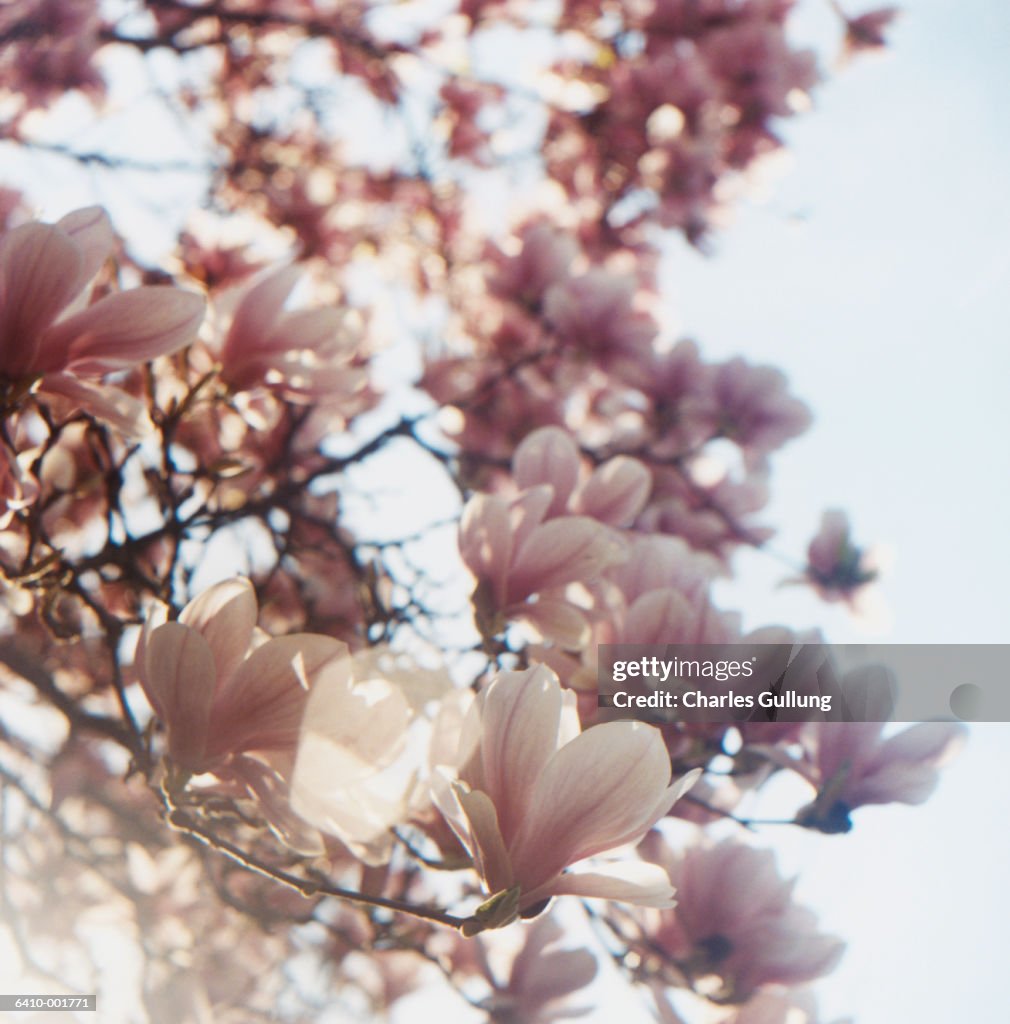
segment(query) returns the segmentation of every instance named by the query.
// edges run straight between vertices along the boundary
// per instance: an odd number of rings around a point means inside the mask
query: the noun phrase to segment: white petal
[[[658,865],[640,861],[622,861],[598,866],[591,872],[566,872],[549,885],[550,895],[569,895],[616,900],[654,908],[667,909],[676,905],[675,890],[665,870]]]

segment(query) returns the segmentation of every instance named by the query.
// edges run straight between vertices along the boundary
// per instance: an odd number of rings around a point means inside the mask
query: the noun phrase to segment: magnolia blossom
[[[730,840],[714,845],[695,846],[675,855],[656,832],[643,843],[643,854],[665,869],[676,886],[680,896],[676,910],[662,913],[657,926],[649,928],[649,943],[666,951],[695,983],[716,979],[706,993],[726,1002],[744,1002],[763,985],[799,985],[832,971],[844,950],[840,940],[817,932],[814,914],[792,901],[794,882],[783,880],[778,873],[772,853]]]
[[[597,960],[587,949],[563,949],[564,931],[551,914],[545,914],[526,926],[525,942],[512,960],[506,983],[499,981],[489,962],[483,937],[473,941],[460,937],[451,955],[451,963],[482,974],[494,991],[479,1004],[486,1011],[492,1024],[549,1024],[554,1021],[579,1017],[590,1011],[588,1006],[573,1005],[568,997],[591,983],[598,971]]]
[[[413,713],[452,685],[443,672],[425,671],[380,648],[360,652],[329,667],[313,688],[305,707],[292,777],[291,805],[296,814],[322,832],[337,837],[360,859],[373,866],[388,861],[393,843],[393,826],[409,819],[421,765],[413,763],[407,735]]]
[[[332,308],[289,310],[284,307],[303,274],[298,266],[284,266],[257,278],[241,295],[220,353],[223,379],[237,391],[263,385],[294,401],[309,402],[338,397],[346,399],[361,391],[366,383],[365,373],[357,364],[359,337],[350,327],[348,318]]]
[[[778,758],[807,779],[817,791],[817,798],[797,815],[797,820],[804,825],[829,833],[848,832],[852,826],[850,815],[853,810],[864,805],[897,802],[913,805],[921,804],[932,794],[939,780],[939,769],[956,753],[967,734],[965,727],[957,723],[927,722],[918,724],[885,739],[882,722],[812,723],[803,737],[803,755],[799,760]]]
[[[846,513],[839,509],[828,509],[823,515],[819,531],[809,544],[804,581],[812,585],[823,599],[830,602],[844,601],[853,606],[864,597],[868,585],[874,582],[878,577],[877,556],[872,550],[865,550],[855,545],[851,538],[851,528]]]
[[[283,760],[294,755],[310,685],[322,674],[339,671],[348,649],[341,641],[313,634],[299,634],[271,639],[256,628],[257,604],[254,589],[248,579],[236,578],[214,585],[184,607],[177,621],[158,624],[154,617],[148,620],[138,648],[136,666],[144,692],[168,731],[168,755],[177,767],[189,773],[213,772],[223,778],[234,775],[235,759],[253,751]]]
[[[556,675],[541,665],[526,672],[503,672],[477,697],[464,724],[456,765],[437,770],[432,789],[437,805],[469,853],[486,891],[493,896],[475,914],[473,930],[507,924],[518,915],[533,916],[547,899],[564,894],[624,900],[646,906],[672,907],[674,891],[663,869],[637,861],[606,865],[592,871],[572,872],[567,868],[578,861],[639,840],[694,782],[695,772],[671,784],[670,761],[658,729],[638,722],[609,722],[579,734],[573,698],[563,693]]]
[[[0,382],[25,388],[41,377],[40,391],[71,400],[127,432],[136,433],[147,419],[139,402],[118,389],[87,384],[85,380],[139,365],[191,343],[204,316],[204,300],[199,296],[168,286],[147,286],[107,296],[88,306],[89,284],[113,250],[114,238],[108,217],[99,207],[91,207],[71,213],[52,226],[34,222],[13,229],[0,237]]]
[[[568,584],[588,581],[624,557],[624,545],[616,533],[587,516],[561,516],[545,521],[553,496],[553,487],[546,485],[524,491],[512,501],[479,493],[465,505],[460,525],[459,544],[463,560],[479,581],[475,597],[478,625],[486,634],[498,633],[508,618],[528,620],[544,634],[567,646],[579,647],[588,640],[588,625],[582,611],[566,598],[565,589]]]
[[[512,463],[514,480],[524,490],[543,485],[551,486],[553,494],[546,516],[552,517],[568,511],[585,515],[601,523],[616,527],[629,527],[645,505],[651,488],[651,473],[638,459],[618,455],[606,461],[579,483],[583,475],[579,452],[570,435],[559,427],[548,426],[531,432],[517,447]]]

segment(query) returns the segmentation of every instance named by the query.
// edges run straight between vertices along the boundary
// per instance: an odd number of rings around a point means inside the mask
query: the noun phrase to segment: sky
[[[747,611],[749,622],[820,626],[834,642],[1007,643],[1010,500],[1010,188],[1010,122],[1004,104],[1010,92],[1010,6],[990,0],[907,0],[886,55],[859,59],[816,92],[814,110],[787,126],[790,165],[767,190],[767,201],[745,203],[706,259],[682,244],[671,246],[664,281],[680,323],[709,356],[743,355],[779,367],[815,413],[814,427],[776,457],[768,521],[781,527],[774,546],[798,558],[827,506],[848,509],[857,541],[889,547],[894,563],[880,586],[893,620],[886,634],[868,634],[839,606],[817,605],[800,588],[776,588],[783,566],[758,553],[741,559],[742,581],[724,589],[723,600]],[[801,875],[798,894],[820,913],[822,927],[850,940],[840,969],[816,986],[826,1022],[849,1014],[860,1024],[1004,1024],[1010,1017],[1006,985],[1010,797],[1003,782],[1010,724],[973,726],[969,741],[925,807],[863,808],[850,836],[775,835],[782,865]],[[796,36],[820,42],[831,29],[827,5],[800,3]]]

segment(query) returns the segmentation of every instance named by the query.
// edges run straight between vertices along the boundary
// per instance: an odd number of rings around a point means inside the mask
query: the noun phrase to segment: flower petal
[[[62,365],[48,360],[42,341],[43,333],[76,294],[83,264],[82,252],[67,235],[57,227],[33,223],[20,226],[4,234],[0,241],[0,373],[14,379],[34,374],[43,369],[63,369]]]
[[[504,607],[506,583],[512,547],[508,505],[500,499],[487,495],[479,494],[470,500],[463,510],[459,531],[459,549],[464,562],[477,578],[490,584],[499,607]]]
[[[509,577],[507,595],[509,603],[520,601],[536,592],[572,582],[589,580],[624,557],[625,549],[616,534],[588,517],[566,516],[551,520],[536,527],[517,550]]]
[[[154,429],[143,401],[110,384],[95,384],[79,380],[67,373],[47,373],[43,380],[38,393],[60,398],[70,402],[74,411],[81,409],[114,428],[127,440],[141,440]]]
[[[656,819],[656,812],[671,795],[669,755],[658,729],[638,722],[611,722],[595,726],[559,750],[546,765],[537,782],[530,807],[519,834],[509,848],[517,881],[526,889],[534,889],[558,875],[567,865],[640,837]]]
[[[170,622],[156,628],[147,638],[144,650],[145,666],[140,678],[142,686],[156,712],[168,728],[170,755],[179,765],[190,770],[201,771],[207,767],[206,752],[211,707],[215,685],[215,670],[213,656],[209,645],[197,631],[179,622]]]
[[[298,282],[302,272],[297,266],[287,265],[272,271],[254,281],[242,297],[237,308],[222,351],[222,358],[228,361],[233,359],[240,363],[246,354],[258,352],[266,346],[270,331],[280,314],[288,297]]]
[[[81,254],[82,260],[79,277],[74,286],[74,293],[77,297],[71,307],[71,311],[76,312],[73,307],[80,303],[82,309],[89,294],[84,288],[96,275],[111,254],[115,244],[115,237],[109,217],[100,206],[92,206],[74,211],[59,220],[56,226],[72,239]]]
[[[453,790],[469,825],[469,840],[468,847],[475,860],[475,865],[482,878],[489,893],[494,894],[513,887],[513,873],[504,841],[499,826],[495,806],[485,793],[470,790],[463,783],[453,783]]]
[[[105,297],[86,309],[54,325],[44,332],[39,357],[40,370],[47,371],[70,369],[74,374],[96,376],[145,363],[159,356],[171,353],[192,341],[204,317],[205,301],[202,296],[169,286],[145,286]]]
[[[562,428],[549,426],[538,429],[527,435],[515,450],[512,462],[513,477],[521,490],[548,483],[553,489],[553,497],[546,515],[555,516],[564,512],[570,496],[578,481],[580,464],[578,451],[571,437]]]
[[[580,495],[579,506],[582,512],[603,523],[617,527],[629,526],[645,505],[652,487],[652,476],[644,464],[629,456],[616,456],[595,470]]]
[[[221,684],[211,712],[213,726],[208,741],[208,753],[237,753],[245,751],[293,749],[298,739],[309,686],[314,676],[327,662],[346,656],[346,645],[331,638],[309,634],[295,634],[290,636],[272,639],[255,650],[241,664],[232,676]]]
[[[481,745],[485,790],[496,810],[501,833],[507,843],[516,833],[529,805],[539,776],[556,749],[562,702],[560,682],[552,671],[542,664],[525,672],[502,672],[484,693],[481,711],[483,730]]]
[[[213,654],[219,684],[223,684],[235,671],[249,650],[258,614],[258,605],[252,583],[247,578],[237,577],[216,584],[188,603],[179,616],[179,621],[198,631],[207,642]]]
[[[552,895],[569,895],[616,900],[654,908],[667,909],[676,905],[675,890],[665,870],[658,865],[639,861],[626,861],[601,865],[590,872],[565,872],[547,887]],[[547,892],[541,891],[530,895],[541,900]]]

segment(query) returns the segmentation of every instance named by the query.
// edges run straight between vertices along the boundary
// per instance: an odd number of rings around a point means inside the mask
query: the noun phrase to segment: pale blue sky
[[[873,640],[909,643],[1007,643],[1006,575],[1010,565],[1010,344],[1010,122],[1004,105],[1010,92],[1010,6],[993,0],[907,0],[888,56],[857,62],[816,93],[814,111],[788,126],[793,169],[774,186],[768,204],[744,206],[707,261],[675,244],[667,278],[682,323],[710,355],[743,354],[781,367],[816,414],[813,429],[776,458],[770,522],[781,527],[776,547],[799,556],[826,505],[849,509],[858,540],[890,544],[897,559],[882,587],[895,620],[891,634]],[[1010,861],[1010,798],[1004,783],[1010,724],[976,727],[962,756],[945,772],[938,792],[924,808],[871,808],[857,812],[851,836],[781,839],[783,861],[801,873],[800,894],[821,913],[823,926],[849,939],[849,950],[838,972],[818,985],[827,1021],[848,1013],[860,1024],[1006,1024],[1010,1005],[1004,979],[1010,899],[1005,867]],[[725,593],[748,610],[751,624],[823,625],[835,642],[866,640],[841,608],[817,607],[798,589],[774,590],[782,568],[762,555],[743,558],[747,581]],[[801,3],[796,29],[815,40],[831,27],[826,4]]]

